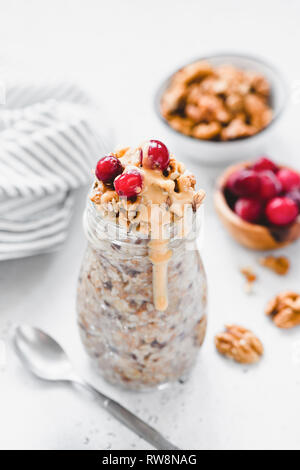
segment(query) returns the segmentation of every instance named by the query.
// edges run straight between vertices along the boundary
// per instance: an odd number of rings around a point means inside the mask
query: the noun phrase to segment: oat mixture
[[[253,72],[240,69],[230,65],[223,65],[214,67],[206,61],[198,61],[183,68],[174,75],[168,88],[161,99],[161,114],[175,130],[198,139],[227,141],[252,136],[268,126],[272,119],[272,110],[270,106],[270,86],[267,80],[261,75]]]
[[[185,223],[185,205],[189,206],[190,224],[196,223],[198,209],[204,197],[204,193],[195,191],[195,178],[171,155],[167,167],[162,171],[158,168],[146,168],[148,142],[135,149],[124,149],[112,155],[122,162],[123,175],[134,169],[139,171],[142,177],[142,187],[138,189],[136,197],[123,199],[116,190],[120,187],[96,180],[85,215],[85,229],[89,243],[82,266],[78,287],[77,306],[81,337],[87,351],[94,359],[99,370],[108,381],[135,390],[149,388],[171,382],[187,376],[196,359],[197,353],[204,339],[206,328],[206,281],[203,266],[196,247],[196,238],[187,237],[189,230]],[[153,216],[153,209],[157,204],[160,210],[158,219]]]

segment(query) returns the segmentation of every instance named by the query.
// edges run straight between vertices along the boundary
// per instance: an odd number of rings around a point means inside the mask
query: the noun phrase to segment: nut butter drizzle
[[[194,193],[193,189],[189,188],[186,192],[179,193],[175,192],[175,182],[165,177],[160,170],[142,168],[144,185],[143,192],[143,198],[151,203],[151,240],[148,244],[148,256],[153,266],[153,299],[155,308],[160,311],[165,311],[168,306],[168,263],[172,256],[172,250],[168,248],[170,239],[164,237],[164,227],[170,223],[170,211],[160,211],[161,204],[168,200],[169,205],[178,216],[184,217],[184,204],[190,204]],[[143,158],[147,160],[148,154],[148,142],[142,146]]]
[[[160,311],[165,311],[168,306],[168,294],[167,281],[168,263],[171,258],[172,254],[172,250],[168,248],[168,240],[153,240],[148,243],[149,253],[149,258],[153,265],[153,296],[155,308]]]

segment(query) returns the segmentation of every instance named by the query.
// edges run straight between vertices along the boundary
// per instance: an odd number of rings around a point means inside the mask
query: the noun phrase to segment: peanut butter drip
[[[153,296],[155,308],[160,311],[166,310],[168,306],[168,290],[167,285],[168,263],[172,255],[172,251],[168,247],[168,240],[153,240],[148,244],[149,250],[149,258],[153,265]]]
[[[179,162],[171,155],[168,168],[163,172],[159,169],[151,169],[143,167],[141,163],[141,153],[144,161],[148,158],[148,142],[135,149],[127,148],[119,151],[114,154],[120,160],[125,171],[134,168],[141,172],[143,183],[142,190],[135,200],[126,200],[120,198],[112,186],[106,186],[100,181],[96,181],[90,198],[103,217],[108,218],[125,228],[129,232],[135,232],[151,239],[148,245],[149,258],[153,265],[153,295],[155,307],[162,312],[168,307],[167,283],[168,263],[173,253],[168,247],[171,227],[177,227],[177,235],[186,236],[191,228],[187,226],[187,212],[197,212],[206,194],[202,191],[196,192],[194,188],[196,183],[195,177],[185,169],[184,165]]]

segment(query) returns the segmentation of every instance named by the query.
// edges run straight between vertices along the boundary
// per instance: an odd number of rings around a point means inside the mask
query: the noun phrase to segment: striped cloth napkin
[[[109,145],[109,131],[104,125],[100,127],[101,135],[95,129],[95,122],[99,128],[99,110],[94,109],[88,97],[75,86],[61,83],[52,86],[15,85],[6,89],[6,105],[0,107],[0,260],[29,256],[43,252],[48,252],[59,248],[66,238],[72,211],[74,192],[79,187],[88,183],[91,177],[91,170],[97,157],[105,152]]]

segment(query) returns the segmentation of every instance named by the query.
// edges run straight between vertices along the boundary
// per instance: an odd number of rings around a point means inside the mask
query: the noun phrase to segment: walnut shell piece
[[[265,267],[266,267],[271,270],[280,275],[286,275],[288,272],[290,268],[290,262],[288,258],[284,256],[275,257],[270,255],[271,256],[267,256],[260,259],[260,264]]]
[[[215,336],[215,345],[219,353],[242,364],[250,364],[258,362],[264,351],[261,341],[249,330],[243,327],[236,325],[225,325],[226,331]]]
[[[192,135],[197,138],[205,140],[209,140],[218,136],[220,133],[222,129],[221,125],[216,121],[213,121],[209,123],[198,124],[192,131]]]
[[[193,198],[192,207],[194,212],[196,212],[204,200],[206,196],[206,193],[202,190],[200,190],[196,192]]]
[[[256,133],[256,129],[254,126],[246,124],[240,116],[235,118],[230,122],[228,126],[222,129],[221,136],[221,140],[225,141],[230,140],[238,139],[239,138],[248,137],[253,135]]]
[[[248,72],[248,79],[249,77],[251,87],[258,93],[264,97],[269,97],[271,92],[270,85],[269,83],[264,76],[260,75],[260,74]]]
[[[265,311],[266,315],[271,316],[276,326],[283,329],[287,329],[292,328],[300,324],[300,294],[289,291],[280,294],[270,301],[267,306]]]
[[[264,128],[271,122],[272,118],[272,111],[269,107],[265,102],[264,99],[257,95],[253,94],[249,94],[245,97],[244,104],[246,113],[249,115],[252,126],[260,130]]]
[[[257,280],[257,276],[254,272],[251,267],[245,267],[240,269],[241,273],[245,278],[246,280],[245,290],[247,293],[251,293],[252,291],[253,285],[256,280]]]
[[[213,73],[213,69],[211,65],[206,61],[201,60],[190,64],[184,67],[176,73],[173,79],[175,83],[182,83],[186,85],[196,80],[202,79],[207,76]]]
[[[170,87],[165,93],[162,99],[161,106],[161,111],[162,115],[166,118],[174,112],[179,109],[184,101],[185,97],[187,91],[185,86],[182,84],[175,84]]]
[[[194,123],[193,121],[187,118],[183,118],[179,116],[173,116],[169,118],[169,125],[177,131],[182,133],[186,135],[191,135],[192,131],[192,126],[193,128]]]

